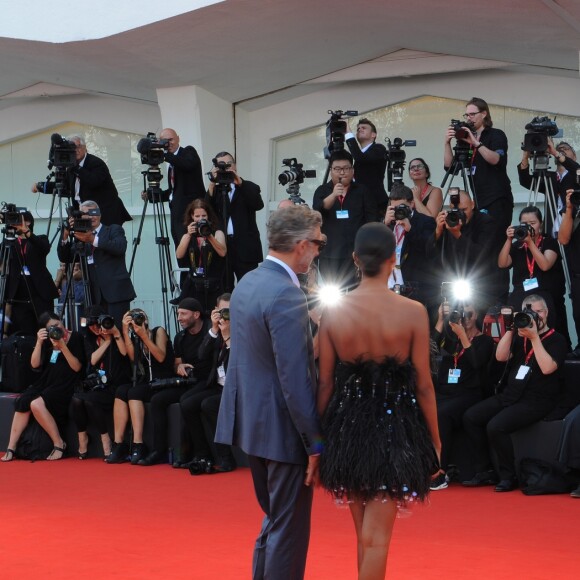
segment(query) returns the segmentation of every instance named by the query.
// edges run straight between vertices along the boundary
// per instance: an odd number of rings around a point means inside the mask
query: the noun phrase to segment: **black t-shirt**
[[[530,368],[524,380],[516,378],[521,366],[525,364],[526,357],[531,349],[530,341],[518,336],[515,341],[512,360],[507,385],[499,397],[504,404],[512,404],[520,400],[545,401],[547,413],[551,410],[550,405],[556,402],[560,391],[559,375],[568,350],[566,340],[559,332],[554,332],[542,341],[542,345],[557,364],[558,370],[548,375],[544,375],[538,366],[534,353],[530,358],[527,364]]]
[[[573,232],[569,243],[565,247],[568,269],[573,274],[580,275],[580,224]]]
[[[111,343],[100,360],[95,365],[91,365],[89,372],[96,370],[104,370],[107,377],[107,386],[116,386],[127,383],[131,381],[131,362],[128,356],[123,356],[119,351],[116,340],[112,338]],[[87,363],[90,366],[91,356],[99,347],[97,336],[88,329],[84,337]]]
[[[507,174],[507,156],[508,144],[506,135],[503,131],[493,128],[485,128],[479,138],[482,145],[500,155],[500,161],[494,166],[485,160],[479,150],[474,150],[471,165],[471,171],[478,208],[483,209],[499,199],[504,198],[513,203],[513,199],[510,180]]]
[[[182,362],[193,365],[195,377],[199,379],[206,379],[209,375],[212,365],[212,360],[202,359],[199,356],[199,349],[209,329],[209,324],[206,320],[198,333],[192,335],[188,330],[183,330],[176,335],[174,341],[175,358],[180,358]]]
[[[544,290],[556,295],[564,292],[564,278],[559,247],[557,241],[550,237],[543,236],[538,245],[538,247],[543,254],[547,250],[554,251],[558,257],[552,268],[546,271],[541,270],[534,260],[531,278],[537,278],[538,284],[538,290]],[[524,280],[530,278],[528,263],[532,264],[533,257],[529,249],[521,247],[519,243],[515,242],[510,249],[510,254],[513,269],[512,282],[515,292],[519,293],[524,292],[523,284]]]

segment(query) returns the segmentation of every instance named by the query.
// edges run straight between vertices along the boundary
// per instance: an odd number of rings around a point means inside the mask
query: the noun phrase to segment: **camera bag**
[[[8,336],[2,343],[1,354],[2,377],[1,390],[7,392],[21,392],[30,385],[33,380],[33,373],[30,362],[31,357],[36,341],[36,337],[30,336],[15,335]]]
[[[578,486],[577,478],[571,474],[571,470],[561,463],[554,461],[549,461],[536,458],[523,458],[520,462],[520,476],[522,492],[526,495],[561,494],[570,492]]]

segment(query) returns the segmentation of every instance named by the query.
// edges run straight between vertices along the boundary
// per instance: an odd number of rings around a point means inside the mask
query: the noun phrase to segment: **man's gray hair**
[[[542,307],[547,310],[547,305],[545,299],[541,296],[537,294],[533,294],[526,297],[525,297],[522,303],[522,309],[525,309],[527,304],[532,303],[540,303],[544,306]]]
[[[267,226],[267,233],[269,249],[275,251],[283,253],[291,253],[296,245],[299,241],[312,238],[315,228],[322,225],[322,215],[317,211],[313,210],[305,205],[294,205],[296,206],[282,208],[275,211],[270,216]]]
[[[99,208],[98,204],[95,201],[91,200],[86,200],[82,202],[81,202],[79,206],[81,208],[85,207],[90,208]]]
[[[72,141],[77,141],[81,144],[79,145],[85,146],[86,144],[85,140],[82,136],[78,135],[72,135],[68,137],[67,136],[67,140]]]

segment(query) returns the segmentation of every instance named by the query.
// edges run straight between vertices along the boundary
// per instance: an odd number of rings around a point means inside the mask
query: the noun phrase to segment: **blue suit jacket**
[[[316,405],[317,386],[309,321],[305,296],[293,283],[288,273],[277,263],[266,259],[257,269],[246,274],[235,288],[230,305],[232,343],[226,379],[221,402],[216,435],[216,442],[239,445],[247,454],[277,461],[298,464],[306,463],[308,455],[319,452],[320,428]]]

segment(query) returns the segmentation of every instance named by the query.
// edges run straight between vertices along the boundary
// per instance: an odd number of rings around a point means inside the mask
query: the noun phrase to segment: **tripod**
[[[476,208],[479,208],[477,201],[473,181],[469,167],[469,163],[471,156],[471,150],[469,146],[459,142],[453,148],[454,153],[453,160],[450,166],[447,170],[440,186],[443,189],[449,177],[451,176],[449,183],[444,195],[442,208],[444,206],[454,179],[459,174],[461,174],[463,183],[463,190],[469,193],[471,192]]]
[[[557,200],[552,181],[548,173],[548,164],[549,156],[544,154],[534,154],[532,158],[533,168],[533,174],[528,201],[528,205],[536,206],[538,194],[542,189],[545,195],[544,206],[544,216],[550,216],[549,222],[545,218],[545,223],[555,224],[558,216]],[[560,250],[564,273],[568,294],[570,294],[571,285],[565,250],[562,244],[558,242]],[[548,236],[548,231],[544,233]]]
[[[216,195],[216,205],[218,208],[221,203],[221,218],[223,223],[224,231],[226,235],[226,246],[227,244],[227,230],[229,218],[228,206],[229,192],[232,183],[223,183],[218,181],[215,185],[214,195]],[[230,286],[230,272],[229,268],[230,262],[230,253],[229,247],[225,257],[224,266],[224,276],[225,280],[224,289],[227,293],[233,291],[233,284],[234,272],[231,273],[231,289]]]
[[[306,205],[305,201],[300,195],[300,190],[299,192],[300,187],[298,183],[294,181],[286,190],[289,196],[289,200],[296,205]]]
[[[143,190],[147,193],[137,234],[133,241],[133,248],[129,271],[129,275],[131,275],[138,245],[140,244],[142,231],[149,201],[153,207],[155,242],[158,248],[158,261],[160,273],[164,326],[169,335],[171,323],[167,295],[169,287],[172,296],[176,285],[172,275],[172,265],[168,232],[167,219],[163,197],[163,192],[157,184],[163,178],[158,171],[156,175],[157,185],[151,185],[147,186],[147,182],[150,178],[150,171],[143,171]],[[177,318],[174,310],[173,323],[177,330]]]

